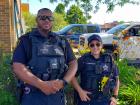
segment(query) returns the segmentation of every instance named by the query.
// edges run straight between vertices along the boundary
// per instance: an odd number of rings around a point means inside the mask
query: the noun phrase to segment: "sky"
[[[101,5],[100,9],[99,10],[96,14],[92,12],[89,14],[93,17],[89,20],[93,23],[102,24],[109,22],[118,21],[123,21],[127,22],[132,21],[140,21],[140,15],[138,11],[140,10],[140,5],[137,5],[127,4],[122,7],[116,6],[113,12],[111,13],[106,13],[106,7],[105,5]],[[41,4],[39,1],[40,0],[21,0],[23,4],[24,3],[29,3],[30,12],[34,14],[38,13],[36,12],[41,8],[45,8],[43,7],[50,8],[53,12],[55,8],[58,4],[59,3],[52,3],[54,4],[49,3],[49,0],[42,0]]]

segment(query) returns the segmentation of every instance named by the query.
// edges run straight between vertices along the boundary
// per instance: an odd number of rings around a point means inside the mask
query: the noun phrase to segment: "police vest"
[[[64,75],[66,71],[65,70],[65,60],[64,51],[60,44],[62,40],[57,36],[53,36],[49,38],[45,38],[39,37],[32,35],[30,35],[30,37],[32,45],[32,56],[28,64],[29,70],[31,70],[32,73],[38,77],[43,80],[48,80],[59,79],[63,78]]]
[[[86,57],[83,63],[84,63],[83,65],[85,66],[84,69],[81,74],[81,87],[86,90],[91,91],[91,92],[96,94],[99,93],[109,94],[110,90],[113,86],[111,86],[112,84],[112,80],[114,84],[114,80],[112,78],[113,71],[112,66],[112,62],[113,64],[112,58],[111,56],[107,54],[103,54],[100,59],[101,60],[96,60],[91,57],[87,57],[87,60]],[[105,82],[107,83],[102,83]]]

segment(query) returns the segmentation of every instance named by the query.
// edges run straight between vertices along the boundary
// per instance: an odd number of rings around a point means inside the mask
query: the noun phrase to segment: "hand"
[[[92,94],[92,93],[82,89],[82,90],[79,91],[79,95],[81,100],[84,101],[90,101],[90,96],[89,98],[88,94]]]
[[[60,80],[52,80],[50,81],[43,81],[40,86],[39,89],[44,93],[47,95],[51,94],[55,94],[58,90],[59,91],[62,86],[61,87],[62,83],[61,84]]]
[[[54,80],[53,79],[52,86],[52,87],[58,91],[64,87],[63,81],[58,79]]]
[[[112,97],[111,97],[110,101],[111,99],[110,105],[117,105],[117,101],[116,98]]]

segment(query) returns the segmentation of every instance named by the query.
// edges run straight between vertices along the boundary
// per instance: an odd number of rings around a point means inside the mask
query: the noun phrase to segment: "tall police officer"
[[[14,72],[21,81],[22,79],[23,96],[22,95],[21,105],[63,105],[65,104],[64,100],[64,96],[63,89],[66,84],[69,83],[74,76],[76,72],[77,68],[77,63],[75,57],[69,44],[65,39],[59,36],[52,32],[51,32],[53,17],[52,11],[46,8],[43,8],[38,11],[36,20],[37,24],[37,29],[34,30],[26,35],[21,36],[20,40],[14,52],[13,57],[13,70]]]
[[[78,60],[78,68],[77,75],[80,75],[80,86],[78,83],[75,77],[72,81],[72,83],[74,87],[77,92],[77,96],[79,96],[75,98],[78,99],[75,103],[78,105],[116,105],[117,103],[116,99],[118,95],[119,86],[119,82],[118,69],[117,67],[112,60],[112,57],[108,54],[103,54],[101,50],[103,46],[102,42],[101,37],[95,34],[94,34],[88,38],[88,44],[90,51],[90,52],[85,54],[81,57]]]

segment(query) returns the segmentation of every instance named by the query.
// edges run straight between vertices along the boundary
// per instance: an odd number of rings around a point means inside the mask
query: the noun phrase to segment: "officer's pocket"
[[[82,83],[84,88],[88,90],[91,90],[96,89],[97,84],[95,72],[95,63],[86,63],[85,66],[86,67],[83,73],[82,72],[82,76],[83,80],[82,78],[83,82],[84,83]]]
[[[97,80],[95,76],[89,75],[88,75],[86,80],[85,83],[85,89],[89,90],[93,90],[97,89]]]

